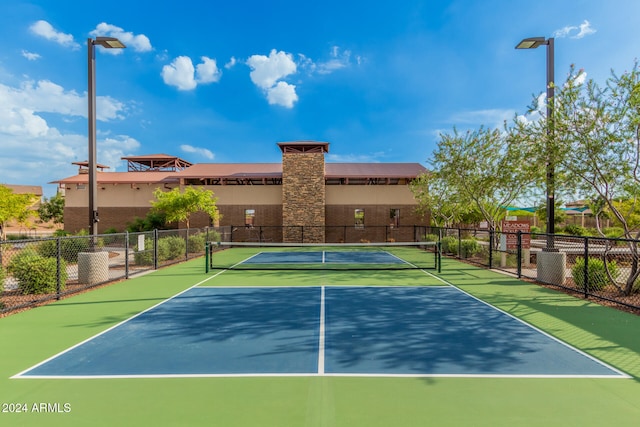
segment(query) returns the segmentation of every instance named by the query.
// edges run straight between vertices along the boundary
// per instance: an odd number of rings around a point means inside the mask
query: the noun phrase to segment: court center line
[[[325,375],[325,286],[321,286],[320,316],[319,333],[318,365],[318,375]]]

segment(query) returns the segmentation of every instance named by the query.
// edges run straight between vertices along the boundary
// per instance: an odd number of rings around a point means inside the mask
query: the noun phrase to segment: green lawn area
[[[443,260],[442,279],[631,375],[632,379],[492,378],[369,378],[321,376],[287,377],[101,379],[10,379],[16,374],[206,279],[206,285],[249,286],[245,276],[228,272],[211,279],[204,272],[204,260],[196,259],[41,307],[0,319],[0,426],[140,426],[258,426],[263,427],[340,426],[345,427],[368,426],[525,426],[636,426],[640,421],[640,338],[640,317],[571,297],[565,294],[451,260]],[[426,274],[406,271],[390,271],[366,277],[360,272],[315,272],[308,274],[293,272],[259,272],[259,285],[357,284],[420,283],[430,285],[442,283]],[[26,408],[27,412],[15,413],[16,408]]]

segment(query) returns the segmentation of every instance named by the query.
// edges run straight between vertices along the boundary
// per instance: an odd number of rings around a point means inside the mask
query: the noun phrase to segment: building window
[[[399,225],[400,209],[392,208],[390,210],[390,220],[389,224],[391,228],[398,227]]]
[[[355,228],[364,228],[365,220],[365,214],[364,209],[355,209]]]
[[[245,219],[245,226],[248,227],[253,227],[255,222],[255,209],[245,209],[244,213]]]

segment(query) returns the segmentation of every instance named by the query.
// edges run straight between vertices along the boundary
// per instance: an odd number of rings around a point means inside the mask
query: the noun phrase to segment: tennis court
[[[191,261],[0,320],[0,334],[4,356],[0,362],[0,422],[24,425],[131,425],[322,426],[523,425],[601,425],[614,419],[617,426],[636,425],[640,412],[635,397],[640,390],[640,345],[637,339],[638,317],[452,260],[444,260],[440,274],[429,259],[429,271],[395,254],[372,262],[369,255],[341,255],[331,263],[354,265],[356,269],[307,267],[333,259],[303,247],[290,252],[306,253],[259,259],[258,253],[283,252],[279,249],[241,249],[214,254],[217,263],[223,260],[229,266],[204,272],[203,260]],[[289,266],[286,270],[273,269],[271,264]]]

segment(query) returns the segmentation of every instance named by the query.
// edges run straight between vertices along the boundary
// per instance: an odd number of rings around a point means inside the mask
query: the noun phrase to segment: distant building
[[[40,205],[41,200],[43,195],[43,190],[41,186],[27,185],[5,184],[1,184],[6,187],[12,190],[14,194],[31,194],[36,196],[36,200],[31,207],[32,210],[37,210]]]
[[[355,236],[345,236],[345,226],[357,231],[364,240],[376,228],[385,229],[388,237],[389,230],[401,230],[403,226],[428,225],[428,218],[423,218],[415,212],[417,204],[407,184],[427,170],[418,163],[325,163],[324,155],[328,152],[329,144],[325,142],[307,141],[277,143],[282,155],[282,163],[204,163],[192,164],[180,158],[164,154],[125,157],[128,163],[128,172],[104,172],[104,166],[97,173],[98,190],[99,232],[112,228],[122,230],[136,217],[145,217],[150,208],[154,190],[159,187],[169,190],[176,187],[201,186],[213,191],[218,200],[217,205],[222,216],[219,226],[239,227],[241,232],[251,233],[258,229],[272,241],[351,241]],[[77,175],[55,181],[65,193],[65,230],[73,232],[88,227],[88,175],[84,161]],[[190,221],[193,228],[212,225],[204,214],[196,214]],[[305,236],[299,236],[299,226],[304,226]]]

